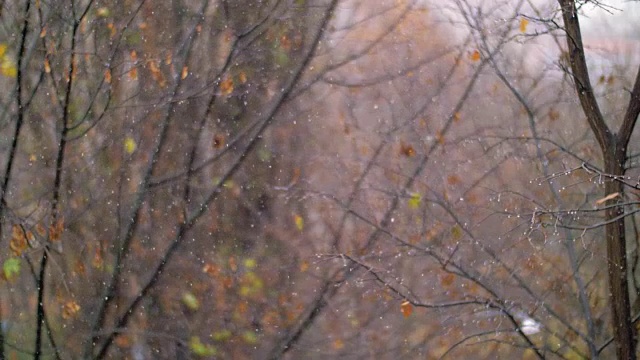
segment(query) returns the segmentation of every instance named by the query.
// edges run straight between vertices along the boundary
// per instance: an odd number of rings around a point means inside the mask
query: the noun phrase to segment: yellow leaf
[[[294,221],[297,228],[301,231],[304,229],[304,220],[301,215],[296,214],[295,216],[294,214]]]
[[[4,76],[11,77],[13,78],[17,76],[17,67],[15,63],[10,59],[6,57],[4,57],[0,65],[0,71]]]
[[[421,201],[421,195],[418,193],[413,193],[410,198],[408,202],[408,204],[409,208],[413,209],[417,209],[420,205]]]
[[[244,264],[245,268],[250,269],[251,269],[255,268],[257,264],[256,260],[252,258],[249,258],[244,260]]]
[[[412,313],[413,309],[413,307],[411,303],[408,301],[406,300],[401,303],[400,309],[402,313],[405,318],[409,317]]]
[[[189,71],[188,73],[188,66],[184,66],[181,73],[181,79],[185,79],[188,75]]]
[[[109,17],[111,14],[109,8],[105,7],[101,7],[97,9],[96,14],[99,17]]]
[[[124,147],[125,151],[129,154],[131,154],[136,150],[137,146],[136,142],[135,141],[132,137],[127,137],[124,142]]]
[[[4,44],[0,44],[0,57],[3,57],[5,54],[7,49],[7,45],[3,43]]]
[[[519,29],[522,33],[526,32],[526,29],[529,22],[529,20],[525,18],[522,18],[520,21]]]

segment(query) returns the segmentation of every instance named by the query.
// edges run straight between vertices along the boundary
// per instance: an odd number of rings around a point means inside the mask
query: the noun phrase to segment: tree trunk
[[[634,330],[631,318],[627,268],[624,208],[620,206],[613,206],[606,210],[605,217],[607,224],[605,228],[607,247],[607,257],[611,305],[613,316],[612,317],[617,359],[636,359]],[[616,144],[611,148],[603,150],[605,170],[606,174],[623,176],[624,172],[625,150]],[[615,179],[608,179],[605,184],[605,195],[620,193],[618,197],[607,204],[612,205],[612,201],[620,202],[623,197],[623,184]]]

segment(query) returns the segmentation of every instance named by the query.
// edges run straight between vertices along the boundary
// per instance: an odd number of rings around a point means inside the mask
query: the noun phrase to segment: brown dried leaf
[[[12,252],[15,256],[21,256],[24,251],[28,248],[27,237],[26,237],[23,229],[21,225],[14,224],[12,228],[12,237],[10,241],[10,248]]]
[[[62,315],[63,319],[68,319],[76,317],[80,309],[80,306],[73,300],[71,300],[66,302],[63,306]]]
[[[416,155],[416,151],[415,150],[411,144],[405,144],[403,141],[400,146],[400,153],[405,156],[410,157],[412,157]]]
[[[412,313],[413,311],[413,307],[411,303],[408,301],[406,300],[401,303],[400,309],[402,313],[405,318],[409,317]]]

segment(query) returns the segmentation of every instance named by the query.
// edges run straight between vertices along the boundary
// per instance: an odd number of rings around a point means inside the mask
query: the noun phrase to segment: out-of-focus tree
[[[3,169],[0,212],[4,248],[2,296],[2,357],[23,354],[61,358],[152,357],[175,358],[187,354],[247,357],[282,323],[284,327],[295,310],[275,312],[269,304],[288,301],[276,290],[291,265],[297,261],[282,250],[270,219],[274,206],[269,189],[281,176],[276,156],[262,141],[283,105],[293,93],[326,32],[337,1],[259,1],[181,1],[160,3],[144,1],[68,1],[52,3],[28,0],[2,3],[2,93]]]
[[[2,3],[0,45],[1,122],[3,158],[0,211],[2,258],[0,357],[103,358],[461,358],[563,358],[634,357],[638,285],[637,226],[632,133],[640,106],[637,81],[621,66],[590,76],[578,22],[589,2],[561,1],[539,5],[522,0],[493,1],[206,1],[66,1],[59,4],[26,0]]]
[[[437,19],[447,19],[461,35],[442,41],[435,23],[393,7],[398,17],[391,29],[385,28],[376,9],[354,6],[343,10],[349,32],[338,44],[349,44],[340,49],[317,89],[335,107],[330,116],[338,123],[316,136],[321,149],[333,150],[308,166],[325,169],[307,179],[307,194],[314,194],[322,213],[308,214],[322,219],[325,240],[315,252],[322,255],[314,264],[325,271],[326,282],[317,287],[317,299],[307,311],[307,338],[291,337],[297,342],[296,357],[329,350],[332,356],[381,356],[387,351],[394,356],[460,357],[464,356],[562,358],[635,357],[634,318],[629,303],[637,297],[637,231],[624,229],[624,222],[636,229],[633,164],[634,150],[628,148],[638,112],[637,81],[625,70],[608,69],[589,80],[581,37],[575,26],[585,10],[580,2],[533,4],[523,1],[482,2],[453,1],[428,4],[425,9]],[[606,109],[613,125],[621,128],[615,136],[593,112],[599,105]],[[621,167],[613,171],[606,156],[620,145],[614,162]],[[357,54],[360,46],[368,55],[349,61],[349,50]],[[613,141],[604,147],[597,138],[599,132]],[[632,189],[631,195],[624,194],[624,186]],[[426,32],[433,43],[424,44]],[[411,24],[406,33],[401,24]]]

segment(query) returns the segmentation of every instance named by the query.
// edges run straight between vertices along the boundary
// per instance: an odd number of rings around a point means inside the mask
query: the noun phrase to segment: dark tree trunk
[[[621,205],[606,209],[605,218],[608,223],[605,228],[607,247],[608,270],[614,335],[618,359],[636,359],[634,330],[631,318],[627,268],[624,209]],[[603,149],[604,157],[605,173],[612,175],[623,175],[625,154],[624,149],[618,146],[607,149]],[[605,185],[605,195],[617,193],[621,195],[610,201],[609,206],[613,201],[620,202],[623,197],[623,183],[610,178]]]
[[[591,84],[586,61],[579,20],[579,14],[574,0],[558,0],[561,8],[567,45],[567,54],[576,91],[588,123],[598,143],[603,155],[605,183],[605,197],[617,193],[617,197],[607,202],[610,206],[623,200],[623,183],[615,178],[624,176],[627,148],[640,111],[640,72],[638,73],[625,115],[618,133],[613,133],[605,121],[600,109]],[[626,252],[626,241],[624,211],[623,206],[613,206],[605,211],[605,235],[607,246],[607,257],[610,295],[610,304],[613,314],[612,323],[617,359],[636,359],[635,346],[635,329],[631,319]]]

